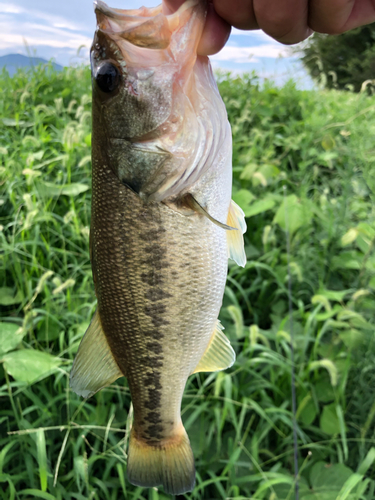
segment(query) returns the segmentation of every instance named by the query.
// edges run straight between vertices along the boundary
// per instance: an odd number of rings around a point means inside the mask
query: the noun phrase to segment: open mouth
[[[97,29],[107,34],[116,35],[140,47],[155,49],[164,49],[169,46],[173,32],[177,28],[184,13],[186,11],[197,4],[199,0],[189,0],[182,5],[175,13],[168,15],[162,14],[162,6],[151,8],[142,7],[139,9],[128,10],[111,8],[101,0],[94,0],[94,7],[97,18]]]

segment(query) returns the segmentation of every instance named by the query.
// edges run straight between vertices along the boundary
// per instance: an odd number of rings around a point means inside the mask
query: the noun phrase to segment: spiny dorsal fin
[[[228,339],[223,332],[224,329],[219,320],[217,320],[217,323],[209,344],[201,359],[192,374],[200,372],[210,372],[223,370],[232,366],[235,360],[235,353]]]
[[[98,311],[96,311],[88,328],[82,340],[73,364],[70,376],[70,386],[74,392],[85,398],[90,397],[102,388],[107,386],[123,375],[118,366],[112,354],[101,325],[100,319]]]
[[[212,217],[199,203],[191,194],[186,194],[184,198],[183,202],[194,211],[203,215],[216,225],[226,230],[230,231],[238,229],[236,227],[232,227],[229,225],[224,224],[217,220]]]
[[[228,255],[230,259],[234,260],[240,267],[245,267],[246,263],[246,256],[244,248],[244,240],[243,235],[246,231],[246,225],[244,213],[240,207],[232,200],[231,201],[227,220],[227,224],[234,227],[239,230],[228,232],[227,235]]]

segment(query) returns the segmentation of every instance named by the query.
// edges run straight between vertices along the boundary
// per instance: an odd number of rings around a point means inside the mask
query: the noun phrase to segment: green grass
[[[246,499],[292,500],[294,496],[291,394],[291,335],[288,308],[288,281],[285,224],[289,227],[297,404],[301,500],[373,499],[375,488],[375,340],[375,249],[375,148],[375,98],[366,95],[325,91],[297,91],[292,81],[278,89],[269,82],[260,87],[254,74],[237,80],[221,74],[219,87],[226,104],[234,135],[234,197],[247,215],[246,251],[249,261],[244,269],[231,265],[220,318],[237,353],[236,365],[224,372],[191,376],[183,400],[182,416],[196,456],[197,488],[186,499]],[[67,69],[60,73],[40,68],[30,73],[20,72],[12,78],[0,74],[0,222],[1,226],[0,287],[0,499],[100,500],[169,498],[161,490],[136,488],[126,481],[126,448],[131,422],[130,394],[124,378],[85,402],[70,391],[68,380],[72,361],[96,305],[88,252],[91,195],[90,180],[90,74],[86,68]]]

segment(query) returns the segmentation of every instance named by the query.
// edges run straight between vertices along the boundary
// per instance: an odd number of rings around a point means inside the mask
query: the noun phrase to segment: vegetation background
[[[234,134],[234,199],[245,211],[248,228],[246,235],[247,266],[243,269],[231,264],[220,318],[237,353],[236,365],[224,372],[193,375],[189,380],[183,400],[182,416],[196,456],[197,480],[195,491],[180,498],[294,500],[293,451],[293,419],[291,399],[292,343],[296,376],[300,500],[374,499],[375,495],[375,336],[375,251],[374,199],[375,193],[375,98],[368,92],[355,93],[332,90],[298,91],[292,81],[279,89],[267,81],[261,86],[254,75],[235,78],[222,74],[218,80]],[[0,498],[4,500],[24,499],[69,500],[168,499],[161,489],[144,489],[130,485],[126,479],[126,449],[131,423],[130,393],[124,378],[85,402],[69,390],[69,372],[79,344],[96,306],[89,259],[91,104],[90,76],[88,68],[68,68],[56,73],[51,66],[9,76],[4,71],[0,77],[0,134],[1,216],[0,297]],[[292,286],[292,316],[288,311],[288,259]],[[288,257],[286,223],[289,229],[290,249]]]
[[[350,31],[340,35],[333,36],[316,33],[303,44],[302,59],[303,64],[314,80],[320,81],[327,88],[344,89],[359,92],[369,86],[371,91],[375,85],[375,22]],[[297,45],[297,53],[300,50]]]

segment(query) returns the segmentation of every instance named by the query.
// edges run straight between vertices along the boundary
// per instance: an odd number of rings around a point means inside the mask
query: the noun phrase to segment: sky
[[[48,59],[52,58],[61,65],[75,64],[81,62],[88,62],[88,54],[95,28],[95,19],[92,0],[0,0],[0,56],[11,53],[30,54]],[[311,88],[311,82],[298,59],[292,52],[290,48],[277,42],[261,31],[241,31],[234,28],[227,45],[217,54],[210,58],[214,68],[219,68],[237,73],[256,71],[261,78],[270,78],[280,84],[292,77],[297,81],[300,88]],[[158,4],[161,0],[110,0],[109,6],[129,9],[138,8],[143,5],[150,7]]]

